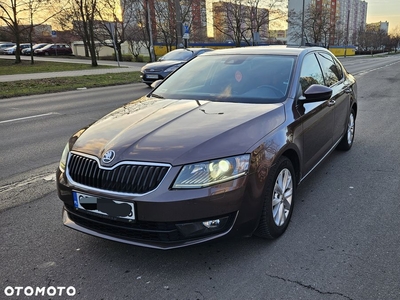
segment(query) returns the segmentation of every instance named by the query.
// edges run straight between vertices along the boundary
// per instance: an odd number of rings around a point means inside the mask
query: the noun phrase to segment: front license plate
[[[147,74],[146,77],[149,79],[158,79],[158,75],[151,74]]]
[[[114,218],[118,218],[128,220],[135,220],[135,215],[134,204],[132,203],[114,200],[92,196],[93,195],[82,194],[77,192],[73,192],[74,207],[78,209],[84,210],[91,213],[102,215]]]

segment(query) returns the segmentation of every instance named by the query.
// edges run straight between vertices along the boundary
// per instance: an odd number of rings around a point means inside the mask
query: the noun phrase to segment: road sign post
[[[184,33],[182,37],[184,41],[184,46],[186,49],[188,45],[188,41],[190,36],[190,30],[188,25],[187,24],[183,24],[183,31]]]

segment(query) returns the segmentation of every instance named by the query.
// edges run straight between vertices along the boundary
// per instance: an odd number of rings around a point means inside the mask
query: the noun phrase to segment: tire
[[[291,161],[286,157],[281,157],[274,167],[271,168],[265,183],[266,185],[264,203],[261,216],[258,227],[254,233],[256,236],[268,239],[275,239],[282,235],[287,228],[290,221],[294,205],[295,192],[296,186],[295,172]],[[283,194],[282,191],[286,191]]]
[[[355,113],[353,109],[351,109],[348,119],[347,124],[346,130],[344,135],[337,147],[338,150],[346,151],[350,150],[353,144],[355,131]]]

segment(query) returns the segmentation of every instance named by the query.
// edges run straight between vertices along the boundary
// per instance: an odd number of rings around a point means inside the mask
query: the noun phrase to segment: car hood
[[[100,158],[109,150],[114,150],[116,155],[111,165],[124,160],[168,163],[172,165],[179,165],[198,161],[202,161],[246,153],[254,144],[271,131],[284,122],[284,108],[282,104],[251,104],[186,100],[173,100],[149,98],[145,96],[140,99],[130,103],[110,113],[87,128],[76,141],[72,150],[92,155]]]
[[[151,63],[146,64],[142,69],[143,70],[149,71],[150,69],[154,69],[154,71],[159,70],[161,70],[175,65],[182,64],[186,63],[186,61],[172,60],[167,60],[165,61],[159,61]]]

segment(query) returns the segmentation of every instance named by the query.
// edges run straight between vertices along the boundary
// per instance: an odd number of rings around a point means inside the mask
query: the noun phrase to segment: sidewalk
[[[113,66],[116,68],[95,68],[87,70],[68,71],[58,72],[35,73],[25,74],[1,75],[0,78],[0,82],[8,82],[25,80],[46,78],[65,77],[71,77],[87,75],[91,75],[113,73],[117,73],[139,71],[145,63],[128,62],[120,62],[120,66],[118,68],[118,63],[115,61],[103,61],[99,60],[98,62],[99,66],[103,65],[108,66]],[[78,63],[91,64],[91,60],[77,59],[68,59],[41,57],[34,57],[35,61],[50,61],[72,63]],[[9,59],[15,59],[15,56],[1,56],[0,58]],[[26,60],[30,60],[30,57],[21,57],[21,59]]]

